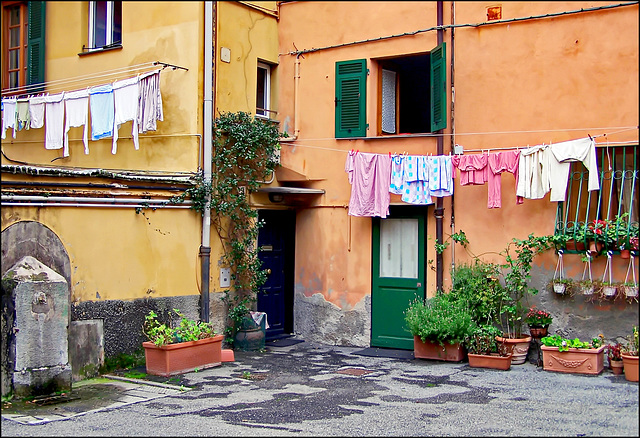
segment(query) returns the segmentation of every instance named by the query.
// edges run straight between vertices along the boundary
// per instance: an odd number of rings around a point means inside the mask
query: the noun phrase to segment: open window
[[[122,41],[121,37],[122,13],[122,1],[91,1],[89,4],[89,11],[88,50],[94,50],[103,49],[121,45]]]
[[[373,67],[378,69],[378,120],[377,135],[386,135],[430,133],[446,128],[446,47],[444,43],[427,53],[407,55],[374,60]],[[366,59],[336,62],[336,93],[335,97],[336,115],[335,138],[363,137],[367,136],[366,109],[366,85],[368,74]]]
[[[256,116],[264,118],[271,118],[272,109],[271,108],[271,65],[262,62],[258,62],[257,69],[256,106]]]

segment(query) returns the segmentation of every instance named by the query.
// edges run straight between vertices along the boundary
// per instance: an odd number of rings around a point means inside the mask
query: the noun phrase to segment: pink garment
[[[488,166],[490,170],[488,173],[489,178],[488,183],[488,208],[501,208],[501,172],[508,172],[513,174],[517,183],[518,178],[518,174],[520,151],[508,151],[506,152],[490,153],[488,156]],[[520,196],[516,196],[516,204],[522,204],[524,199]]]
[[[488,158],[488,154],[474,154],[472,155],[454,155],[452,158],[452,162],[455,167],[460,170],[460,185],[481,185],[488,181],[488,170],[487,166]]]
[[[350,151],[345,164],[345,170],[348,174],[348,179],[352,186],[348,214],[352,216],[378,216],[385,219],[389,213],[390,193],[389,193],[391,169],[391,157],[387,154],[375,154]]]

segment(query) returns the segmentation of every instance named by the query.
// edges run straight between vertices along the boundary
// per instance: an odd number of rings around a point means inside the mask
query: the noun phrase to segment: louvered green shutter
[[[345,61],[336,63],[336,95],[335,99],[336,111],[336,121],[335,132],[336,138],[355,137],[366,137],[366,79],[367,75],[366,60],[362,59],[361,60]]]
[[[442,43],[430,52],[430,62],[431,72],[430,76],[431,98],[431,132],[446,128],[447,123],[446,112],[446,43]]]
[[[43,83],[45,79],[44,71],[45,67],[45,1],[30,1],[28,4],[28,53],[27,76],[27,85]],[[34,92],[40,90],[30,90]]]

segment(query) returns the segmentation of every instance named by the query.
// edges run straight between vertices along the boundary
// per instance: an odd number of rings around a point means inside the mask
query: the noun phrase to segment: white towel
[[[44,125],[45,103],[45,96],[37,96],[35,97],[30,97],[29,100],[30,127],[34,129],[42,128]]]
[[[132,121],[132,135],[135,150],[139,150],[138,137],[138,116],[139,94],[139,77],[135,77],[115,82],[113,84],[115,108],[114,117],[114,123],[112,149],[112,154],[116,154],[117,148],[118,130],[121,125],[128,121]]]
[[[66,117],[64,135],[64,150],[63,154],[65,157],[69,156],[68,137],[68,133],[71,127],[75,127],[84,126],[83,135],[84,150],[85,154],[89,154],[87,131],[88,116],[89,94],[88,90],[81,90],[67,93],[64,95],[65,103]]]
[[[64,113],[64,92],[58,94],[46,96],[45,99],[45,149],[59,149],[63,148]]]

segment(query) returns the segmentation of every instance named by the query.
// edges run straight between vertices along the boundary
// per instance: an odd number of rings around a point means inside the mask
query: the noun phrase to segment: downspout
[[[450,143],[450,149],[453,151],[455,144],[455,95],[454,76],[455,72],[454,65],[455,60],[454,53],[455,45],[454,41],[455,23],[455,1],[451,1],[451,42],[450,46],[451,66],[450,71],[451,93],[451,103],[450,124],[451,128]],[[450,197],[451,203],[450,233],[453,235],[455,233],[454,194],[453,192]],[[455,245],[451,245],[451,272],[453,273],[455,269]]]
[[[213,93],[212,89],[213,79],[213,33],[214,1],[204,1],[204,51],[203,68],[204,72],[203,83],[203,172],[204,185],[210,184],[212,180],[212,125],[213,121],[212,100]],[[210,243],[211,213],[210,193],[207,197],[203,214],[202,231],[202,239],[199,253],[201,260],[201,288],[200,311],[200,321],[209,322],[210,257],[211,250]]]
[[[434,211],[434,215],[436,220],[436,238],[438,243],[444,242],[443,235],[443,213],[444,215],[443,201],[443,197],[437,197]],[[439,293],[443,291],[443,253],[436,253],[436,293]],[[444,31],[442,28],[443,22],[443,1],[437,1],[437,39],[438,45],[442,44]],[[438,131],[437,142],[437,155],[443,155],[443,138],[442,134],[443,130],[442,129]]]

